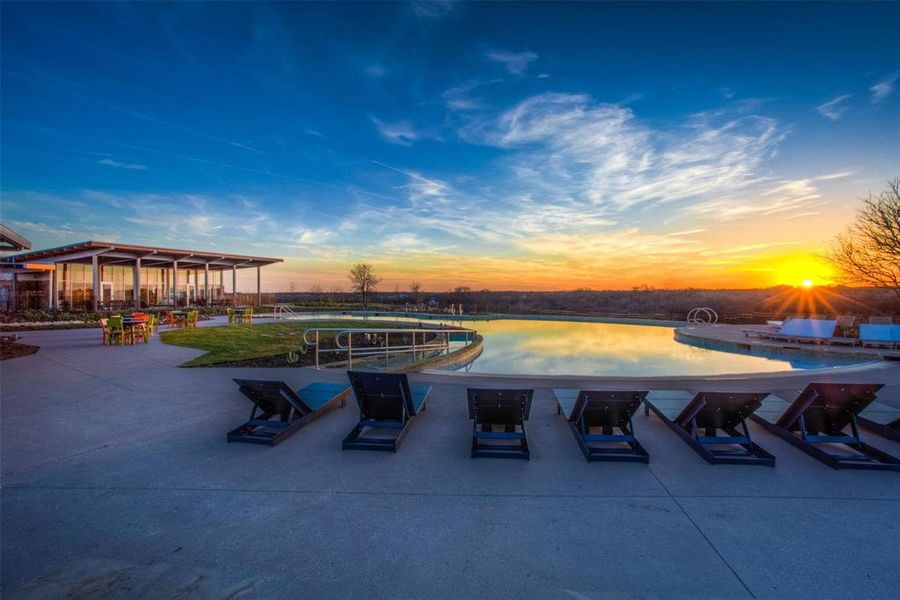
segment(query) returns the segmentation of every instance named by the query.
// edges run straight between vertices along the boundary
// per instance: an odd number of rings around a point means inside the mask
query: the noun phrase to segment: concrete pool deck
[[[846,344],[825,344],[789,342],[781,340],[775,340],[746,335],[744,331],[753,330],[770,333],[772,330],[763,325],[734,325],[726,324],[700,325],[684,325],[675,329],[675,338],[679,341],[704,348],[784,359],[801,358],[805,356],[839,359],[854,361],[900,360],[900,349],[894,349],[860,346],[850,346]]]
[[[799,371],[755,376],[654,379],[478,376],[454,373],[422,373],[409,377],[434,384],[428,407],[411,429],[399,453],[341,452],[340,441],[359,417],[354,404],[328,413],[276,448],[225,443],[225,432],[248,417],[249,405],[230,378],[282,379],[296,386],[316,380],[345,382],[344,371],[298,369],[176,368],[201,352],[159,343],[120,348],[99,346],[99,330],[24,331],[23,342],[42,346],[37,354],[0,363],[1,596],[7,598],[102,597],[462,597],[568,598],[631,597],[885,598],[900,590],[900,474],[832,470],[751,423],[754,439],[778,458],[776,468],[708,465],[655,417],[637,416],[635,430],[652,457],[649,465],[586,462],[552,401],[551,388],[588,386],[769,391],[789,396],[811,380],[886,383],[879,400],[900,407],[900,362],[814,373]],[[504,385],[536,388],[529,430],[531,462],[469,458],[470,430],[465,404],[465,386]],[[900,455],[900,445],[866,434],[871,444]]]

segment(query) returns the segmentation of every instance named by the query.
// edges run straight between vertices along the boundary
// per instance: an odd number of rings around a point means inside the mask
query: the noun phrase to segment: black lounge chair
[[[473,427],[471,457],[519,458],[529,460],[530,456],[525,426],[525,422],[529,417],[533,391],[529,389],[479,389],[467,388],[469,418],[473,420]]]
[[[776,458],[752,441],[746,420],[761,404],[767,393],[711,392],[701,392],[694,394],[684,391],[659,390],[649,392],[644,400],[645,414],[649,415],[651,410],[656,414],[703,458],[711,464],[740,464],[774,466]],[[719,436],[719,429],[726,434]]]
[[[398,374],[374,372],[348,371],[348,376],[360,409],[360,421],[343,441],[342,449],[397,451],[405,436],[412,421],[418,413],[425,409],[425,401],[432,387],[424,384],[410,384],[405,374]],[[397,433],[390,436],[362,435],[367,430],[391,430]]]
[[[857,418],[858,424],[869,431],[886,438],[900,442],[900,409],[875,401],[869,404],[867,408],[859,414]]]
[[[834,469],[848,468],[857,469],[900,471],[900,460],[863,442],[858,434],[857,417],[874,400],[876,392],[883,386],[875,384],[810,383],[791,403],[770,394],[752,418],[771,432]],[[843,431],[849,424],[851,431],[849,435]]]
[[[228,432],[227,442],[243,442],[276,445],[325,412],[334,408],[339,404],[342,408],[351,389],[346,385],[323,383],[314,383],[295,391],[282,381],[234,379],[241,391],[253,404],[249,419],[246,423]]]
[[[553,389],[557,401],[559,414],[563,414],[587,461],[621,461],[649,463],[649,455],[634,436],[632,417],[639,407],[647,392],[643,391],[601,391],[570,389]],[[600,433],[591,432],[600,428]],[[614,433],[617,428],[621,433]]]

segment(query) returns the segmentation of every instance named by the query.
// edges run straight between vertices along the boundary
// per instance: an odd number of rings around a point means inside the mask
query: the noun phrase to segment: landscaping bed
[[[163,343],[205,350],[206,354],[180,365],[187,367],[236,367],[301,367],[315,364],[315,354],[313,350],[304,352],[303,334],[309,328],[373,328],[373,321],[347,320],[284,321],[258,324],[237,324],[226,326],[175,330],[162,332],[160,338]],[[354,336],[353,348],[376,347],[382,342],[375,336],[367,341],[360,340],[358,336]],[[346,355],[342,353],[320,353],[320,363],[346,361]],[[415,323],[378,322],[377,327],[408,329],[418,327]],[[320,338],[320,349],[335,348],[333,334],[323,333]]]

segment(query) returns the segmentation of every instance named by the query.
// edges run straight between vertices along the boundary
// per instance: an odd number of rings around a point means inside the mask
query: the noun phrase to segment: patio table
[[[123,327],[131,330],[131,343],[135,344],[135,330],[146,326],[149,321],[149,317],[145,316],[141,316],[137,317],[129,315],[123,317]]]

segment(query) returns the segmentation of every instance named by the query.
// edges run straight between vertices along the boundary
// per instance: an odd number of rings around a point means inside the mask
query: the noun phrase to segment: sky
[[[348,289],[347,270],[356,262],[372,263],[385,291],[404,290],[415,280],[434,292],[464,286],[502,290],[628,289],[636,286],[742,288],[827,281],[831,271],[821,259],[831,239],[851,222],[861,198],[900,173],[900,3],[552,3],[443,3],[3,3],[0,7],[0,218],[42,248],[88,239],[280,257],[286,262],[264,269],[263,290]]]

